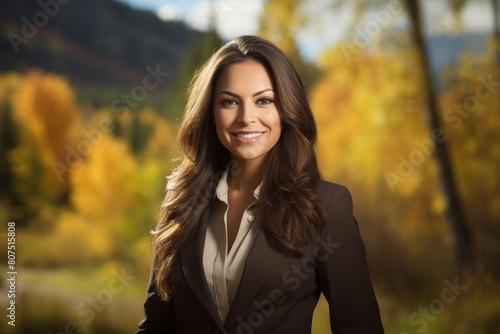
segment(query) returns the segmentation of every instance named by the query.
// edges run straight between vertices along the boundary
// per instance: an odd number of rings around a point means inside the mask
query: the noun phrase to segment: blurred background
[[[500,81],[499,0],[330,0],[190,0],[186,1],[114,0],[9,0],[3,3],[0,13],[0,217],[1,268],[0,273],[1,333],[133,333],[140,322],[151,260],[150,231],[155,225],[167,177],[177,153],[176,130],[185,100],[186,88],[195,70],[223,43],[241,34],[255,34],[273,41],[290,57],[304,81],[318,125],[317,154],[324,179],[346,185],[351,190],[386,333],[500,333]],[[16,222],[16,327],[8,325],[7,222]],[[314,317],[313,333],[329,333],[327,303],[321,299]]]

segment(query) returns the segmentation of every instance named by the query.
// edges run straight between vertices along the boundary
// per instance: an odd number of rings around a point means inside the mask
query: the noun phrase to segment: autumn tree
[[[301,27],[305,25],[310,18],[304,14],[304,1],[298,0],[274,0],[266,2],[260,19],[259,32],[259,36],[272,42],[278,46],[283,51],[299,73],[304,83],[307,91],[313,86],[319,75],[318,70],[315,65],[304,60],[300,53],[297,41],[297,33]]]
[[[13,212],[20,204],[20,199],[16,193],[12,192],[12,188],[14,184],[14,171],[7,154],[19,144],[19,132],[12,114],[11,94],[21,86],[22,80],[20,75],[12,73],[8,73],[0,77],[0,183],[2,186],[0,189],[0,202],[8,207],[12,218],[18,218],[18,214]]]
[[[437,101],[438,97],[434,83],[436,79],[432,75],[429,63],[429,52],[425,43],[422,29],[423,21],[419,1],[390,2],[358,0],[354,5],[357,14],[360,14],[364,11],[372,11],[372,16],[361,31],[363,35],[356,38],[366,41],[372,34],[380,38],[382,32],[386,32],[391,22],[402,14],[406,14],[410,35],[414,43],[407,46],[415,49],[418,61],[416,65],[420,68],[423,75],[420,79],[421,83],[422,97],[427,101],[425,111],[428,116],[428,131],[435,138],[437,132],[442,130],[441,112]],[[451,163],[447,146],[447,140],[438,140],[434,138],[432,143],[434,156],[439,166],[441,184],[446,200],[451,233],[454,237],[459,271],[465,275],[473,270],[474,264],[474,247],[469,225],[465,219],[455,174],[455,167]],[[353,47],[353,43],[346,43],[343,50],[344,54],[350,57],[354,54],[370,52],[371,48],[369,44]],[[455,16],[456,27],[460,26],[457,13],[461,11],[467,2],[466,0],[450,0],[448,4]],[[299,7],[306,2],[300,1],[295,1],[288,4],[289,10],[286,15],[293,18],[293,9]],[[353,26],[357,26],[365,15],[356,15]],[[267,2],[277,6],[282,5],[286,2],[277,0]],[[496,2],[492,2],[494,14],[498,12]],[[494,17],[497,23],[498,18]],[[337,3],[346,3],[341,1]]]
[[[500,271],[495,260],[500,252],[500,248],[497,241],[500,237],[500,232],[497,227],[500,220],[500,212],[498,204],[500,200],[500,180],[496,171],[500,168],[500,136],[498,132],[500,122],[496,111],[500,109],[500,80],[497,79],[499,71],[495,56],[498,49],[492,40],[487,45],[484,53],[480,54],[465,52],[460,56],[456,67],[448,67],[444,73],[444,79],[448,88],[439,99],[443,120],[443,125],[449,137],[451,160],[456,167],[457,185],[463,195],[465,213],[468,221],[473,223],[470,226],[476,240],[476,269],[480,273],[500,278]]]
[[[15,90],[10,99],[10,104],[16,126],[19,130],[20,144],[5,153],[11,165],[13,176],[12,190],[23,202],[22,215],[26,217],[39,213],[47,208],[47,204],[64,200],[68,191],[68,176],[59,179],[51,166],[55,161],[63,159],[66,153],[66,146],[74,137],[78,120],[73,91],[65,80],[58,76],[36,72],[31,72]]]
[[[434,272],[421,269],[435,265],[449,271],[450,252],[445,251],[451,242],[447,236],[444,216],[445,200],[437,186],[436,164],[431,157],[433,153],[433,137],[428,134],[425,122],[420,88],[421,74],[417,67],[418,59],[408,34],[401,33],[391,36],[392,43],[382,48],[380,44],[374,45],[370,53],[361,52],[351,55],[350,62],[345,61],[344,45],[340,44],[329,49],[322,54],[319,61],[323,74],[311,93],[311,105],[316,117],[318,128],[317,156],[323,176],[329,180],[347,185],[355,197],[355,207],[370,255],[373,276],[400,293],[432,283]],[[440,251],[433,258],[431,264],[425,248],[417,245],[427,243],[430,239],[440,246]],[[391,261],[387,261],[386,255],[391,253]],[[409,117],[415,121],[408,122]]]

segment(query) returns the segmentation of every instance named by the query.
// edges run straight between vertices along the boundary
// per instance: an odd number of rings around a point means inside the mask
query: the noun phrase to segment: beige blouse
[[[244,265],[248,254],[257,234],[259,227],[255,216],[256,200],[245,209],[240,226],[233,244],[228,254],[227,251],[228,246],[227,239],[228,186],[227,179],[228,173],[225,172],[218,185],[216,191],[216,195],[218,199],[214,203],[210,211],[209,221],[204,245],[203,260],[204,270],[208,285],[222,321],[224,323],[228,313],[236,294],[243,271]],[[257,198],[260,188],[260,184],[254,192],[254,196]]]

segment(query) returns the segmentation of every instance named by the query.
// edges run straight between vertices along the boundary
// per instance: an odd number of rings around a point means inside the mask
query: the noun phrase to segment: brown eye
[[[237,101],[233,99],[226,99],[221,102],[221,103],[224,107],[228,107],[230,106],[237,105]]]
[[[259,99],[257,102],[257,104],[264,104],[262,105],[273,103],[273,100],[269,98],[261,98],[263,99]]]

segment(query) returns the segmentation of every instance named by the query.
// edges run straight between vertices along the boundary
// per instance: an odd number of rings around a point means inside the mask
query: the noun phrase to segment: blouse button
[[[248,215],[247,220],[249,222],[255,221],[254,220],[254,216],[252,215]]]

